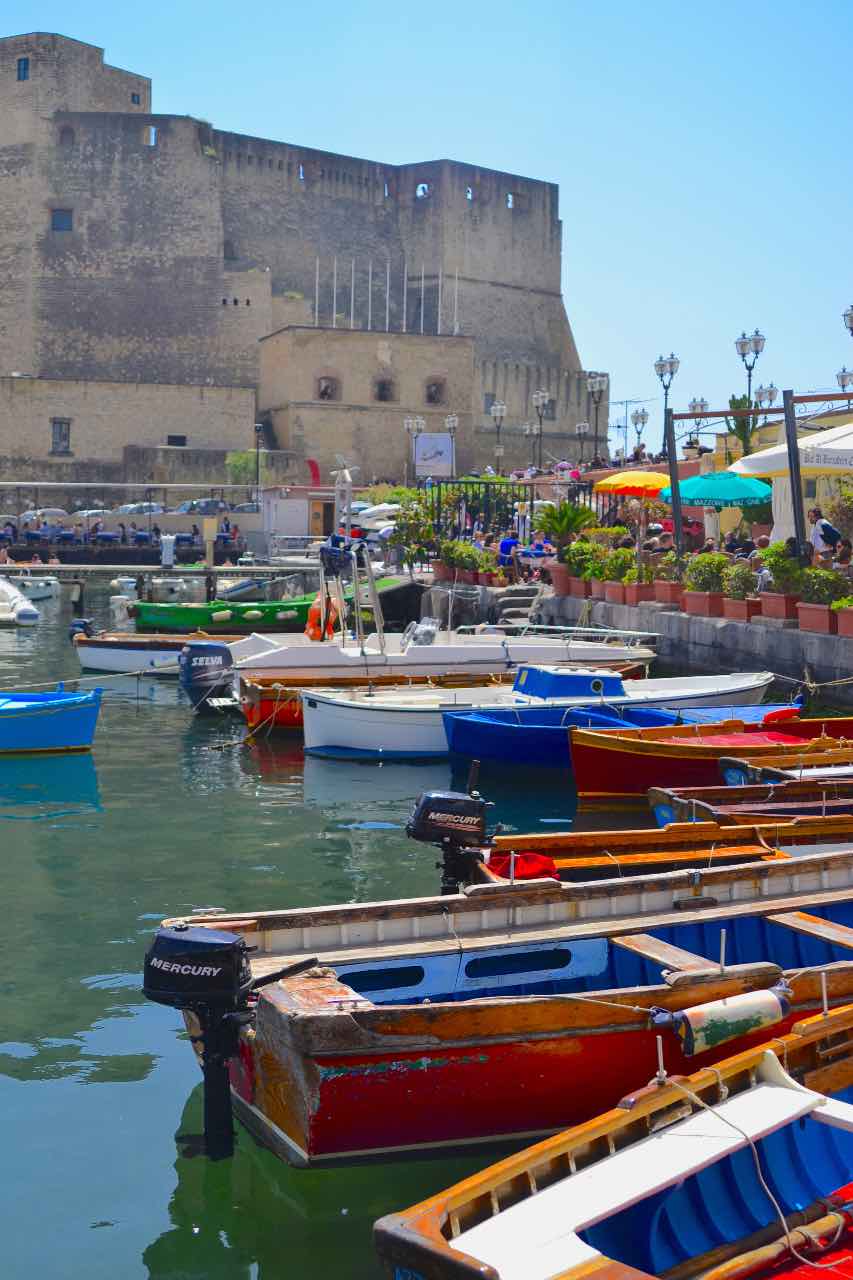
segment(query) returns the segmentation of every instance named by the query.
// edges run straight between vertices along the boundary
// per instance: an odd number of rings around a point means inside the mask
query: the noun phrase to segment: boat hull
[[[820,737],[849,738],[853,733],[853,718],[803,719],[784,723],[780,732],[772,736],[777,744],[768,743],[767,726],[745,724],[742,733],[731,734],[732,741],[714,746],[693,746],[687,738],[659,741],[650,736],[645,740],[638,740],[616,732],[599,734],[573,729],[570,745],[572,764],[578,794],[586,804],[603,803],[621,799],[640,800],[653,788],[690,788],[712,786],[720,781],[719,761],[726,756],[765,756],[772,750],[789,751],[796,740],[806,741]]]
[[[390,1017],[379,1039],[399,1038],[399,1048],[392,1051],[313,1052],[305,1036],[276,1018],[274,1035],[268,1034],[259,1011],[257,1036],[245,1043],[231,1076],[237,1114],[260,1139],[286,1161],[302,1166],[364,1157],[513,1141],[550,1134],[612,1106],[642,1079],[652,1079],[657,1066],[656,1035],[644,1018],[622,1028],[612,1009],[600,1007],[580,1018],[562,1016],[545,1002],[532,1001],[528,1007],[508,1001],[485,1017],[467,1018],[463,1005],[449,1015],[437,1006],[434,1016],[417,1007],[401,1018]],[[666,1069],[671,1075],[685,1074],[767,1039],[766,1027],[705,1054],[686,1058],[675,1036],[666,1040]],[[787,1018],[774,1029],[781,1036],[797,1020],[820,1010],[819,981],[813,976],[802,986]],[[844,1004],[853,994],[853,972],[832,976],[832,1004]],[[726,994],[727,983],[706,985],[702,998],[712,1001]]]
[[[0,755],[74,752],[91,750],[101,704],[101,690],[96,690],[86,694],[57,696],[45,695],[27,695],[20,698],[0,697]]]

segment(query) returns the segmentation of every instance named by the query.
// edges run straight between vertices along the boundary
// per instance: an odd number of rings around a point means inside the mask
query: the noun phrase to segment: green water
[[[194,720],[173,684],[124,678],[108,684],[93,756],[0,762],[0,900],[3,904],[2,1021],[0,1025],[0,1114],[3,1118],[0,1271],[5,1280],[130,1280],[134,1277],[294,1278],[378,1276],[369,1233],[375,1217],[417,1200],[482,1165],[482,1155],[313,1171],[291,1170],[241,1132],[235,1159],[217,1163],[179,1157],[174,1135],[201,1131],[200,1077],[177,1014],[144,1001],[139,987],[143,954],[159,919],[211,905],[243,910],[417,895],[438,890],[435,851],[409,842],[401,829],[416,794],[426,786],[449,786],[449,766],[374,766],[307,760],[288,739],[262,749],[240,747],[242,721]],[[70,606],[48,603],[39,628],[0,632],[0,688],[80,675],[67,635]],[[533,828],[542,820],[570,817],[570,802],[557,791],[539,794],[504,781],[496,817]],[[103,597],[88,601],[87,612],[107,621]]]

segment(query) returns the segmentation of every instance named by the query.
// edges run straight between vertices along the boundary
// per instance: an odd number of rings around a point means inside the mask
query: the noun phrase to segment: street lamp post
[[[768,407],[772,407],[778,395],[778,390],[772,382],[768,386],[760,385],[756,390],[756,401],[759,407],[764,407],[765,403]],[[766,425],[767,419],[765,414],[764,424]]]
[[[848,371],[845,365],[836,375],[838,384],[841,390],[845,392],[849,391],[853,385],[853,371]],[[850,399],[848,397],[848,407],[850,403]]]
[[[495,448],[496,470],[498,475],[502,474],[502,460],[504,452],[504,448],[501,442],[501,431],[502,425],[506,412],[506,406],[504,402],[497,400],[492,404],[490,411],[494,424],[496,433],[496,443]]]
[[[752,408],[752,395],[751,391],[753,371],[758,358],[764,348],[766,340],[757,328],[750,337],[744,332],[735,342],[737,354],[741,357],[747,372],[747,408]]]
[[[524,436],[529,438],[531,447],[530,458],[530,463],[533,467],[536,462],[536,454],[537,440],[541,441],[542,428],[540,423],[523,423],[522,430]],[[541,465],[541,456],[540,458],[540,467]]]
[[[550,398],[549,393],[546,389],[539,389],[533,393],[532,398],[535,410],[537,414],[539,427],[538,440],[538,468],[542,471],[543,423],[544,418]]]
[[[458,415],[452,414],[445,417],[445,425],[447,433],[450,437],[451,443],[451,478],[455,478],[456,466],[456,446],[455,441],[458,428]]]
[[[680,365],[679,359],[672,352],[668,358],[660,356],[654,364],[654,368],[664,390],[664,442],[669,468],[673,527],[677,559],[681,562],[683,555],[683,524],[677,459],[672,416],[668,403],[670,387]]]
[[[410,449],[411,463],[415,486],[417,483],[416,460],[416,439],[425,429],[425,420],[419,416],[415,417],[407,416],[404,420],[404,428],[411,442]],[[409,466],[409,461],[407,457],[406,472],[407,470],[406,479],[408,483],[409,478],[408,472]]]
[[[593,456],[598,457],[598,433],[599,411],[600,404],[608,384],[608,376],[604,374],[592,373],[587,375],[587,389],[592,399],[594,412]]]
[[[580,448],[580,463],[582,464],[584,460],[584,442],[586,437],[590,432],[590,423],[583,421],[576,424],[575,432],[578,437]]]
[[[853,336],[853,304],[843,312],[843,320],[849,333]]]
[[[639,452],[642,440],[642,435],[648,420],[649,414],[645,408],[633,410],[631,414],[631,422],[634,428],[636,434],[637,450]],[[627,432],[626,434],[626,452],[627,450]]]
[[[255,441],[255,451],[256,455],[255,464],[255,501],[260,505],[260,456],[261,440],[264,433],[264,423],[254,423]]]

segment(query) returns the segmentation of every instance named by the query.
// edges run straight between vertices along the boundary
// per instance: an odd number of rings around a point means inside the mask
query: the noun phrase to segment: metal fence
[[[473,524],[479,521],[484,529],[501,532],[513,526],[514,517],[520,516],[529,533],[535,526],[533,515],[533,503],[536,498],[536,484],[531,481],[504,481],[477,479],[461,482],[447,481],[434,482],[427,491],[431,507],[431,515],[437,538],[461,538]],[[590,484],[570,482],[560,488],[559,496],[575,502],[591,502],[591,488]]]

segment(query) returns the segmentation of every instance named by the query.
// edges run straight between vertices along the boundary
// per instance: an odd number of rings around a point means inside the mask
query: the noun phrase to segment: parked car
[[[111,509],[99,508],[93,509],[82,509],[74,511],[73,516],[78,519],[91,519],[102,518],[112,514]]]
[[[164,510],[163,504],[152,502],[134,502],[136,503],[123,504],[115,509],[115,514],[130,515],[162,514]]]
[[[26,521],[33,522],[34,520],[51,519],[67,519],[69,513],[63,509],[57,508],[41,508],[28,510],[20,515],[20,522]]]
[[[260,510],[259,504],[256,502],[247,502],[233,506],[231,510],[235,513],[249,514],[252,513],[257,514]]]
[[[205,498],[194,500],[187,500],[174,509],[174,513],[202,515],[215,515],[231,511],[230,505],[223,500],[211,498]]]

